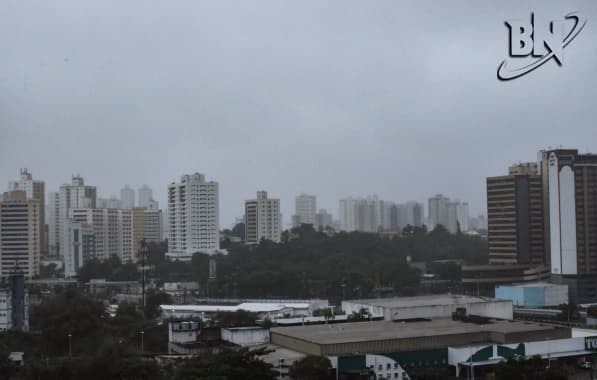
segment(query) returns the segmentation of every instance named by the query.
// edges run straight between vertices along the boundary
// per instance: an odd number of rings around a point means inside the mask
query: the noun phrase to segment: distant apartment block
[[[123,262],[127,263],[136,261],[136,255],[134,251],[133,238],[132,209],[103,209],[75,208],[70,210],[69,215],[69,221],[90,226],[93,230],[95,238],[95,258],[101,260],[105,260],[113,256],[117,257]],[[72,241],[67,242],[72,246]],[[69,238],[68,234],[65,239]]]
[[[199,252],[214,254],[219,248],[219,198],[218,183],[213,181],[206,181],[203,174],[196,173],[191,175],[183,175],[179,183],[173,183],[168,186],[168,257],[180,260],[190,260],[193,254]]]
[[[49,241],[49,246],[50,254],[54,256],[59,255],[64,256],[64,252],[61,249],[61,240],[63,239],[65,226],[68,218],[70,209],[75,208],[96,208],[97,194],[96,187],[85,185],[84,180],[81,176],[76,175],[72,177],[72,184],[65,184],[61,186],[58,192],[50,193],[49,198],[48,213]]]
[[[302,224],[310,224],[315,226],[316,222],[316,196],[302,193],[295,198],[295,214],[292,219],[293,226],[299,226]]]
[[[120,192],[121,196],[121,207],[124,209],[130,209],[134,207],[135,207],[135,191],[128,185],[127,185],[123,188],[122,188]]]
[[[11,274],[22,273],[25,278],[31,278],[39,274],[41,247],[41,238],[40,227],[41,209],[40,202],[35,199],[29,199],[25,191],[15,190],[5,193],[0,199],[0,279],[7,279]]]
[[[21,169],[19,179],[8,183],[8,191],[20,190],[25,192],[28,200],[37,200],[40,206],[39,229],[40,233],[41,251],[42,255],[48,254],[48,243],[45,224],[46,224],[46,220],[45,215],[46,211],[45,190],[45,181],[34,180],[32,174],[26,169]]]
[[[430,230],[434,229],[437,225],[441,225],[446,228],[449,232],[454,233],[459,231],[464,232],[469,230],[469,222],[468,203],[455,200],[453,201],[441,194],[438,194],[428,199],[428,214],[429,228]]]
[[[282,228],[281,223],[280,200],[268,198],[266,191],[258,191],[255,199],[245,201],[245,244],[258,244],[262,239],[276,242],[280,242]]]

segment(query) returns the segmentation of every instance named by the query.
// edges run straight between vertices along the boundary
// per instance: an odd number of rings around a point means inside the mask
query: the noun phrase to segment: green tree
[[[91,353],[102,340],[104,335],[104,326],[105,310],[102,303],[73,289],[69,289],[46,301],[32,310],[32,329],[41,331],[42,340],[41,345],[42,352],[48,355],[64,355],[68,354],[69,340],[68,334],[71,334],[72,351],[74,354]]]
[[[267,353],[265,350],[260,350],[248,351],[247,349],[235,350],[226,350],[216,353],[211,352],[191,359],[184,362],[177,368],[174,376],[174,380],[229,380],[233,379],[254,380],[276,380],[275,374],[272,370],[272,365],[264,362],[258,357]]]
[[[326,380],[330,378],[332,367],[330,360],[326,357],[312,356],[308,356],[293,363],[289,368],[289,375],[292,380]]]
[[[160,305],[173,303],[172,297],[168,294],[159,290],[151,289],[146,293],[146,297],[145,316],[149,319],[153,319],[159,317],[161,312]]]

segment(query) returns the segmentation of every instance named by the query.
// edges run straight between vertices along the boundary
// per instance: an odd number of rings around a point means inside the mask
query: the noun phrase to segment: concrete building
[[[506,300],[447,294],[448,295],[439,295],[393,298],[369,299],[342,301],[342,310],[349,314],[358,313],[364,308],[371,318],[383,318],[390,321],[420,318],[451,318],[453,312],[460,308],[464,308],[468,314],[492,318],[513,320],[512,301]]]
[[[207,182],[203,174],[196,173],[191,175],[183,175],[180,182],[169,184],[168,189],[168,251],[167,256],[172,259],[181,260],[190,260],[193,254],[199,252],[214,254],[219,248],[219,198],[218,183],[213,181]]]
[[[463,287],[473,294],[494,297],[495,285],[500,285],[540,282],[549,281],[551,276],[549,266],[544,265],[540,266],[528,264],[491,264],[487,265],[462,265],[461,269],[462,283]]]
[[[495,287],[495,297],[502,299],[511,300],[514,306],[533,307],[556,307],[562,304],[568,304],[569,300],[568,295],[568,289],[567,285],[559,284],[543,283],[533,283],[510,285],[500,285]]]
[[[138,206],[140,207],[144,207],[149,208],[151,207],[153,202],[156,202],[153,200],[153,196],[152,189],[147,185],[142,185],[138,190]]]
[[[468,203],[457,200],[452,201],[441,194],[438,194],[428,199],[428,216],[429,228],[430,230],[434,229],[437,225],[441,225],[447,229],[450,233],[463,232],[469,231],[469,224]]]
[[[234,312],[242,310],[256,314],[258,319],[275,319],[290,315],[292,317],[307,316],[311,316],[315,310],[329,308],[328,300],[244,300],[244,302],[236,302],[230,303],[230,300],[219,300],[209,299],[213,302],[219,302],[215,304],[181,305],[160,305],[162,318],[176,318],[183,319],[194,318],[209,319],[215,314],[221,312]]]
[[[379,200],[377,196],[370,196],[366,198],[354,198],[350,197],[345,199],[340,200],[339,205],[340,228],[344,231],[377,232],[383,228],[383,216],[384,202]]]
[[[527,264],[544,265],[547,261],[545,255],[543,213],[543,197],[542,180],[534,163],[525,163],[510,167],[508,176],[487,177],[488,244],[489,248],[489,260],[491,264]]]
[[[297,227],[303,224],[310,224],[315,226],[316,222],[316,196],[302,193],[295,197],[295,214],[293,217],[293,226]]]
[[[242,347],[248,347],[268,344],[270,340],[270,333],[269,329],[266,329],[259,326],[249,326],[245,327],[225,328],[221,328],[221,339],[224,341],[229,342]]]
[[[136,206],[135,205],[135,192],[129,185],[125,185],[125,187],[121,189],[120,193],[121,197],[120,196],[121,202],[121,207],[124,209],[131,209]]]
[[[65,232],[67,236],[66,240],[64,262],[65,278],[69,278],[77,276],[81,267],[89,260],[97,257],[96,250],[95,232],[93,226],[85,223],[81,223],[69,220],[66,226]]]
[[[262,239],[280,243],[282,228],[281,224],[280,203],[280,199],[268,199],[266,191],[258,191],[255,199],[245,201],[245,244],[258,244]]]
[[[50,254],[64,256],[60,248],[61,244],[61,240],[64,236],[64,230],[69,214],[70,209],[75,208],[96,208],[97,195],[97,191],[95,187],[85,185],[84,180],[80,175],[74,175],[71,184],[63,184],[57,193],[50,193],[49,200],[49,217],[48,221],[49,237],[49,246]]]
[[[429,198],[428,203],[428,210],[429,230],[434,229],[437,225],[441,225],[447,228],[448,224],[448,213],[447,206],[450,198],[445,197],[441,194],[438,194],[433,197]]]
[[[320,209],[316,215],[315,216],[315,228],[317,229],[321,229],[332,228],[334,224],[333,221],[333,216],[324,209]]]
[[[122,209],[122,201],[114,196],[113,196],[109,198],[97,198],[97,208],[100,209]]]
[[[362,322],[272,328],[270,332],[272,344],[308,355],[328,357],[340,375],[371,375],[372,371],[378,379],[389,379],[408,380],[419,371],[435,368],[448,369],[454,376],[465,376],[472,367],[475,378],[483,378],[486,370],[505,358],[514,355],[525,357],[537,355],[547,359],[560,357],[579,358],[592,353],[588,348],[593,337],[575,337],[570,328],[513,321],[487,320],[480,324],[450,319],[436,319],[401,323],[386,321]]]
[[[101,209],[79,208],[72,208],[69,213],[70,219],[77,223],[86,224],[92,227],[95,238],[95,259],[104,260],[116,255],[123,263],[135,262],[137,257],[134,251],[133,238],[133,232],[132,209]]]
[[[32,200],[38,200],[40,207],[39,226],[38,230],[40,234],[41,254],[43,256],[48,254],[48,240],[46,232],[46,221],[45,214],[46,210],[45,189],[45,181],[34,180],[32,175],[26,168],[20,170],[20,178],[16,181],[9,182],[8,187],[8,191],[20,190],[26,192],[27,199]]]
[[[20,272],[27,278],[31,278],[39,274],[41,255],[41,236],[40,227],[41,209],[39,200],[28,198],[25,191],[16,190],[5,193],[0,200],[0,279],[6,279],[11,273]]]
[[[543,181],[545,248],[554,278],[569,285],[571,302],[580,303],[595,302],[597,298],[597,212],[597,155],[587,154],[580,154],[574,149],[558,149],[539,152],[539,168]]]

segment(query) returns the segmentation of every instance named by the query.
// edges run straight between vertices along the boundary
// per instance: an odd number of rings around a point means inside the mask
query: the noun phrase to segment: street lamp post
[[[142,331],[144,330],[140,331],[141,339],[141,353],[143,356],[144,350],[144,331]]]
[[[68,333],[69,345],[69,358],[72,358],[72,334],[70,333]]]
[[[282,366],[284,362],[284,360],[283,358],[279,358],[278,360],[279,376],[279,380],[282,380]]]

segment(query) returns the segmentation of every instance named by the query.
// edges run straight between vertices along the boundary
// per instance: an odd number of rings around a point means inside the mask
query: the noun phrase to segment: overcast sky
[[[118,193],[123,184],[151,186],[158,201],[165,207],[167,185],[185,173],[200,172],[220,183],[220,213],[222,229],[243,213],[243,201],[262,188],[281,200],[285,224],[294,210],[294,196],[303,191],[318,196],[318,205],[338,215],[338,198],[374,194],[391,201],[425,200],[436,192],[470,202],[471,215],[485,211],[485,177],[503,174],[513,162],[535,160],[538,149],[559,145],[597,153],[597,1],[582,1],[374,1],[320,0],[156,1],[138,0],[50,1],[0,0],[0,186],[17,177],[19,168],[26,167],[52,191],[78,172],[105,197]],[[589,17],[584,31],[565,49],[563,67],[552,61],[524,77],[506,83],[496,80],[496,69],[508,53],[507,19],[527,19],[533,11],[545,18],[560,18],[574,10]]]

